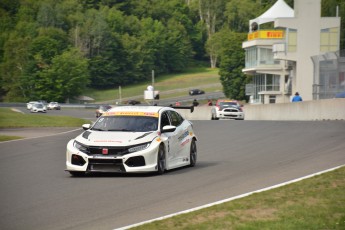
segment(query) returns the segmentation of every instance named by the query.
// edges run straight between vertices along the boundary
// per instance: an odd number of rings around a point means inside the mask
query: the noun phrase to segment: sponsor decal
[[[118,143],[122,143],[122,141],[106,140],[95,140],[92,142],[97,142],[95,143],[100,142],[107,142]]]
[[[284,31],[280,30],[259,30],[261,31],[256,31],[252,33],[249,33],[247,37],[248,40],[252,40],[260,38],[261,39],[280,39],[284,38]]]
[[[180,142],[186,137],[189,135],[189,131],[188,130],[186,131],[179,137],[178,138],[178,139]]]
[[[101,155],[103,156],[96,156],[98,155],[92,157],[90,158],[97,159],[116,159],[116,157],[108,155],[103,155],[105,156]]]
[[[181,146],[183,146],[190,142],[190,139],[189,139],[185,140],[185,141],[181,143]]]
[[[151,112],[141,112],[125,111],[118,111],[114,112],[107,112],[102,115],[105,116],[143,116],[154,117],[158,118],[159,117],[159,113]]]

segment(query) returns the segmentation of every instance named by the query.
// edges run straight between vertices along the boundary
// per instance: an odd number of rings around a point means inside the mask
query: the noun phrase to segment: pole
[[[119,101],[121,105],[122,103],[122,99],[121,90],[121,86],[119,86]]]
[[[154,70],[152,70],[152,83],[153,91],[152,92],[153,96],[152,105],[154,105],[155,98],[154,91]]]
[[[152,70],[152,85],[154,88],[154,82],[155,84],[154,79],[154,70]]]

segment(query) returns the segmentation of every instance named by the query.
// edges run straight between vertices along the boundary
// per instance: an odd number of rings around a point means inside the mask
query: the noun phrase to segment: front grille
[[[125,172],[125,169],[122,163],[122,159],[114,159],[96,158],[89,158],[89,160],[88,171],[95,172]]]
[[[122,164],[122,159],[113,159],[97,158],[89,158],[89,164]]]
[[[105,155],[117,156],[121,156],[127,153],[128,153],[128,147],[105,147],[95,146],[91,146],[87,148],[89,149],[88,150],[87,154],[90,155],[102,155],[102,153],[103,149],[107,149],[108,151],[109,152]]]
[[[224,112],[240,112],[236,109],[224,109]]]

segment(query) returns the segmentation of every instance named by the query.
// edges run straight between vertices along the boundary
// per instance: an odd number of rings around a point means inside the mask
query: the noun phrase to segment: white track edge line
[[[145,221],[130,225],[114,229],[115,230],[123,230],[128,229],[139,226],[144,224],[151,223],[155,221],[162,220],[173,217],[179,215],[188,213],[220,204],[245,197],[253,194],[269,190],[280,187],[310,178],[319,175],[344,167],[345,165],[341,165],[330,169],[325,170],[312,174],[302,177],[285,182],[275,185],[261,189],[243,194],[229,198],[218,201],[204,205],[189,209],[171,214],[160,217]]]

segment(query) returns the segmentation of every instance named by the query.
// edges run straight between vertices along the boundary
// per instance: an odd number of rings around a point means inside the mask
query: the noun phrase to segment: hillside
[[[160,99],[175,98],[175,97],[184,96],[188,95],[188,90],[194,88],[198,88],[203,90],[207,93],[214,92],[222,92],[222,86],[220,80],[219,81],[218,69],[202,68],[196,68],[190,69],[185,73],[165,75],[155,77],[154,82],[154,86],[155,90],[159,91]],[[112,103],[116,100],[117,101],[121,100],[124,102],[130,99],[135,99],[141,101],[143,101],[144,92],[147,88],[147,86],[152,85],[152,81],[143,83],[129,86],[121,86],[121,94],[119,88],[112,89],[106,90],[89,90],[85,92],[85,95],[94,99],[95,99],[94,103]]]

